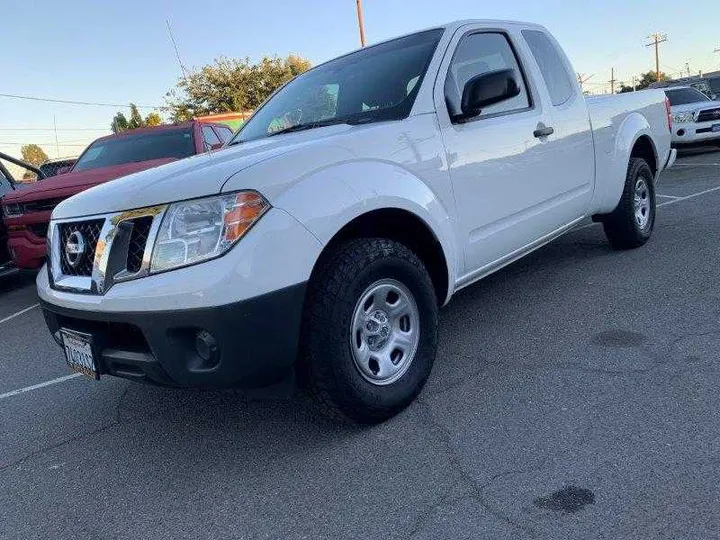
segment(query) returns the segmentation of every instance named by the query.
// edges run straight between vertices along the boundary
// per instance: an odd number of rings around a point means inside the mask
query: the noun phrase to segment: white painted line
[[[35,304],[31,306],[20,311],[0,320],[0,324],[4,323],[13,319],[38,307],[39,307],[39,304]]]
[[[661,194],[657,194],[657,197],[660,197],[672,199],[678,199],[682,197],[678,196],[666,195]]]
[[[717,187],[712,188],[696,193],[686,196],[682,197],[672,200],[664,202],[658,205],[658,207],[670,205],[710,193],[715,192],[720,190],[720,186],[715,186]]]
[[[18,395],[23,393],[32,391],[63,382],[82,376],[80,373],[73,374],[61,377],[34,385],[22,388],[5,393],[0,395],[0,400]]]
[[[663,197],[668,197],[673,199],[659,204],[658,203],[657,207],[665,206],[683,201],[720,190],[720,186],[686,196],[680,197],[671,196],[663,195],[657,195]],[[601,225],[598,221],[575,228],[571,230],[581,230],[592,227],[596,225]]]

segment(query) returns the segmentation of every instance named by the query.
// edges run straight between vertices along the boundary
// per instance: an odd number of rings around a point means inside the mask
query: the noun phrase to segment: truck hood
[[[302,147],[322,144],[337,135],[352,129],[361,129],[365,126],[334,125],[307,131],[255,140],[187,158],[179,161],[126,176],[123,181],[99,185],[68,199],[57,206],[53,213],[53,219],[64,219],[96,214],[117,212],[218,194],[231,176],[252,166]],[[264,186],[255,179],[253,184],[245,187],[262,191]],[[273,181],[268,178],[268,185]]]
[[[171,158],[165,158],[125,164],[83,171],[71,172],[51,177],[28,185],[25,189],[15,191],[7,195],[5,200],[9,202],[36,200],[54,197],[56,192],[75,189],[79,191],[140,171],[166,164],[175,160]]]

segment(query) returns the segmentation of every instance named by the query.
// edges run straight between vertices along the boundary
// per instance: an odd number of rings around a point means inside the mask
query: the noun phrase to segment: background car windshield
[[[408,116],[431,58],[443,31],[439,29],[415,34],[370,47],[326,63],[299,76],[276,93],[240,131],[235,138],[236,143],[262,138],[292,127],[317,123],[340,123],[347,121],[397,120]]]
[[[681,105],[709,101],[711,100],[698,90],[691,88],[682,88],[684,89],[667,90],[666,93],[672,106]]]
[[[137,162],[166,158],[182,159],[195,153],[191,130],[189,128],[180,130],[148,132],[99,141],[92,144],[77,161],[73,171],[80,171]]]

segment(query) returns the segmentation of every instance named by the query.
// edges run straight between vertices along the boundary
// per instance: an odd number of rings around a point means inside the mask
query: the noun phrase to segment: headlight
[[[694,122],[694,116],[692,112],[682,112],[680,113],[676,113],[672,115],[674,123],[685,123]]]
[[[155,273],[194,264],[218,257],[227,252],[262,216],[271,206],[258,192],[244,191],[231,194],[180,202],[169,205],[159,230],[153,251],[150,273]]]

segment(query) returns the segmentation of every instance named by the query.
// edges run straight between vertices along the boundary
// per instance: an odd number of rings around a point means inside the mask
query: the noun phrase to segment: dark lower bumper
[[[98,352],[100,373],[167,386],[215,388],[230,387],[252,388],[266,386],[282,379],[291,372],[296,359],[306,284],[294,286],[236,303],[212,308],[155,312],[107,313],[67,309],[42,301],[43,312],[50,331],[54,334],[62,327],[92,335]],[[196,346],[197,332],[208,332],[216,343],[216,348],[203,358]]]

